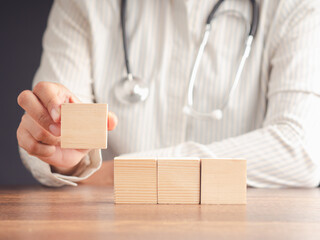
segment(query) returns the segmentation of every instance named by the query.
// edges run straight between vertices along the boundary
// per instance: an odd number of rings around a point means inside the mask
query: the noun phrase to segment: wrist
[[[50,165],[52,173],[58,173],[64,175],[73,175],[73,174],[76,170],[77,169],[80,162],[79,163],[72,167],[68,168],[58,167],[51,165]]]

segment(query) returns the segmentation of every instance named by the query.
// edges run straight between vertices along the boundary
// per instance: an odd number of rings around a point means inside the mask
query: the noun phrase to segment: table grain
[[[83,185],[77,187],[49,188],[38,186],[26,187],[18,186],[14,187],[4,186],[0,187],[0,239],[43,239],[47,240],[54,239],[170,239],[182,239],[276,239],[286,240],[293,239],[320,239],[320,189],[248,189],[248,205],[115,205],[113,201],[113,186],[95,186]]]

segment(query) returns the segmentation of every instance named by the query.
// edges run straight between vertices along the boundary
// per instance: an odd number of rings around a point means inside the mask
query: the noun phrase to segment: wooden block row
[[[108,108],[107,104],[87,104],[69,103],[67,104],[62,104],[61,109],[61,147],[63,148],[86,149],[107,148],[108,114]]]
[[[246,161],[233,159],[208,159],[188,158],[160,158],[156,159],[150,158],[114,158],[114,185],[115,203],[123,203],[176,204],[246,204]]]

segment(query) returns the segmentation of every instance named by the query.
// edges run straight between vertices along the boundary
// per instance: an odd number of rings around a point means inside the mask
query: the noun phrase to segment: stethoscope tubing
[[[228,107],[229,101],[233,96],[239,84],[245,64],[250,54],[252,46],[252,43],[257,32],[259,21],[259,8],[255,0],[250,0],[252,7],[252,17],[249,31],[245,43],[245,47],[236,72],[232,86],[226,98],[221,105],[220,108],[214,109],[210,112],[200,112],[194,109],[193,105],[194,101],[194,89],[196,77],[201,60],[210,35],[212,20],[219,14],[216,14],[220,6],[226,0],[219,0],[214,6],[206,20],[205,30],[196,57],[190,76],[187,95],[187,102],[182,111],[188,115],[202,119],[221,119],[223,115],[223,110]],[[121,22],[124,57],[127,76],[118,85],[118,89],[124,89],[127,81],[135,86],[129,94],[135,98],[127,96],[128,99],[139,99],[143,101],[147,98],[148,94],[146,91],[148,87],[141,88],[145,92],[144,96],[139,96],[139,92],[133,90],[141,87],[137,84],[142,84],[138,78],[134,77],[131,71],[127,44],[126,27],[125,21],[127,0],[121,0],[120,14]],[[247,22],[244,16],[240,13],[240,15],[244,20],[246,24]]]
[[[183,111],[187,115],[195,117],[199,119],[214,119],[219,120],[223,117],[223,112],[228,106],[230,100],[233,96],[239,84],[244,67],[247,60],[251,52],[253,40],[256,34],[257,30],[259,15],[259,10],[255,0],[249,0],[252,4],[252,19],[249,32],[245,42],[245,47],[235,75],[233,83],[231,88],[227,96],[220,107],[212,110],[211,112],[200,112],[193,108],[194,98],[194,89],[196,77],[200,62],[210,34],[211,30],[211,23],[215,16],[215,14],[224,0],[219,0],[213,8],[208,17],[206,23],[205,31],[197,54],[191,74],[188,87],[187,104],[184,106]],[[241,15],[241,16],[246,23],[246,19]]]

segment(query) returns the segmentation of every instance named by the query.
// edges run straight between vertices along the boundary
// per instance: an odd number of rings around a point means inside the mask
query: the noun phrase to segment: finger
[[[49,145],[60,145],[60,138],[54,136],[42,127],[36,122],[31,118],[29,114],[25,114],[22,119],[22,123],[24,126],[32,136],[33,138],[39,142]]]
[[[54,83],[46,82],[40,82],[33,88],[33,93],[37,96],[49,113],[54,122],[58,123],[59,122],[60,122],[61,117],[60,112],[61,114],[60,107],[62,103],[68,102],[72,94],[62,85]]]
[[[59,127],[58,125],[54,123],[47,110],[42,104],[39,100],[31,91],[27,90],[24,90],[18,97],[18,103],[33,119],[45,129],[48,131],[52,132],[54,135],[59,136]]]
[[[28,129],[23,128],[19,128],[18,133],[18,141],[20,146],[24,149],[31,155],[39,157],[49,157],[54,154],[56,147],[51,145],[47,145],[42,143],[37,142],[27,130]]]
[[[111,131],[116,127],[118,123],[118,119],[116,115],[112,112],[109,112],[108,115],[108,130]]]
[[[61,147],[57,146],[55,152],[51,155],[52,156],[40,158],[44,161],[51,165],[56,167],[65,169],[69,169],[73,167],[78,164],[81,160],[90,150],[84,149],[79,150],[73,149],[61,149]]]

